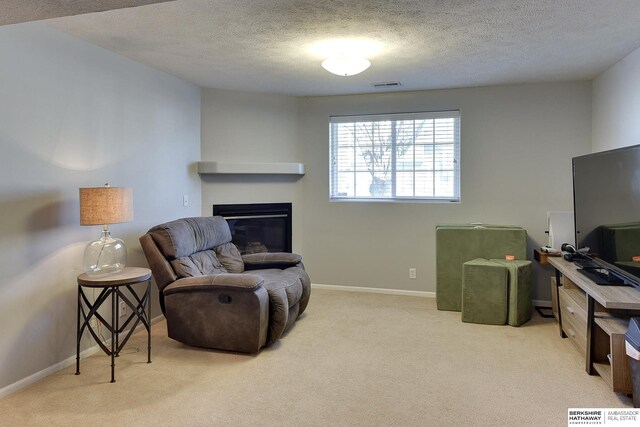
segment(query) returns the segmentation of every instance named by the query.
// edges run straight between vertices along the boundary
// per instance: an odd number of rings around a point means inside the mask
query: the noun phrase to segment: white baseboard
[[[66,368],[76,363],[76,355],[72,355],[62,361],[9,385],[0,389],[0,398],[5,397],[31,385],[56,372]],[[81,358],[86,358],[101,350],[97,344],[79,353]],[[159,315],[151,320],[152,325],[164,319],[164,315]],[[140,324],[136,328],[135,332],[138,332],[144,328],[144,325]],[[111,341],[107,339],[107,344],[109,345]],[[126,335],[126,331],[122,333]]]
[[[348,286],[320,284],[311,284],[312,288],[317,289],[323,289],[339,291],[371,293],[396,295],[413,296],[433,298],[437,297],[435,292],[420,291],[400,290],[379,288]],[[551,309],[552,305],[551,301],[541,300],[532,300],[533,306],[536,307],[547,307]]]
[[[434,298],[436,296],[435,292],[420,291],[402,290],[379,288],[348,286],[317,284],[311,284],[312,288],[319,289],[323,289],[339,291],[383,294],[421,297]]]
[[[62,361],[22,379],[1,389],[0,390],[0,398],[3,398],[39,381],[44,378],[70,366],[76,362],[76,354]],[[92,355],[100,349],[98,345],[92,347],[81,352],[80,357],[84,358]]]

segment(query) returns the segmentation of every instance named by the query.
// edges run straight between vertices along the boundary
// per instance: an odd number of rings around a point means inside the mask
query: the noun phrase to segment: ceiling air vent
[[[397,81],[388,81],[390,82],[385,82],[373,83],[372,86],[378,88],[384,88],[397,87],[401,86],[401,83]]]

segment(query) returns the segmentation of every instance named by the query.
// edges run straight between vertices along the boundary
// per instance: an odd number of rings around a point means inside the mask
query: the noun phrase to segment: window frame
[[[329,117],[329,200],[332,201],[406,203],[420,202],[435,203],[461,203],[461,162],[460,158],[461,144],[461,118],[460,109],[455,110],[429,111],[422,112],[355,115],[338,115]],[[338,196],[338,148],[340,144],[336,141],[337,124],[361,124],[368,123],[390,122],[392,130],[390,135],[391,145],[390,155],[391,179],[391,196],[371,197],[354,195],[350,196]],[[437,133],[433,133],[431,142],[426,144],[416,144],[416,136],[415,123],[419,120],[434,120],[437,119],[453,119],[453,142],[448,144],[453,144],[453,192],[453,196],[415,196],[415,189],[416,172],[423,172],[416,167],[415,158],[415,147],[431,145],[435,152]],[[399,168],[396,156],[397,132],[396,123],[400,121],[413,121],[413,134],[411,146],[414,151],[414,160],[412,169]],[[414,182],[413,186],[414,196],[397,196],[398,187],[397,180],[398,171],[403,172],[412,172],[411,176]],[[357,166],[356,142],[354,142],[353,170],[352,172],[356,182]],[[428,171],[431,175],[435,187],[435,179],[438,171],[435,167]],[[373,177],[375,172],[368,168]],[[435,165],[435,153],[433,161]]]

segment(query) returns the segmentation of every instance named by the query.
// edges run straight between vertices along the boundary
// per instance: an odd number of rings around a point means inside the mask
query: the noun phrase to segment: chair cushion
[[[245,271],[243,259],[239,251],[236,246],[232,243],[229,242],[222,245],[215,247],[215,253],[220,262],[225,269],[230,273],[241,273]]]
[[[263,287],[267,290],[271,298],[280,293],[274,291],[283,289],[287,299],[286,304],[286,308],[289,309],[299,301],[303,293],[303,289],[300,275],[293,271],[274,269],[263,269],[259,270],[253,270],[245,272],[245,274],[252,274],[260,276],[264,279]]]
[[[228,273],[227,269],[221,264],[213,250],[205,250],[186,257],[182,257],[171,261],[170,264],[179,278],[190,277],[222,273]]]

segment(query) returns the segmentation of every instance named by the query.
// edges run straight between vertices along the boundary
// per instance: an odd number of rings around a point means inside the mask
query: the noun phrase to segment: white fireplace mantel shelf
[[[274,174],[301,175],[305,175],[305,165],[302,163],[262,163],[240,162],[228,162],[206,161],[200,161],[198,164],[198,174]]]

